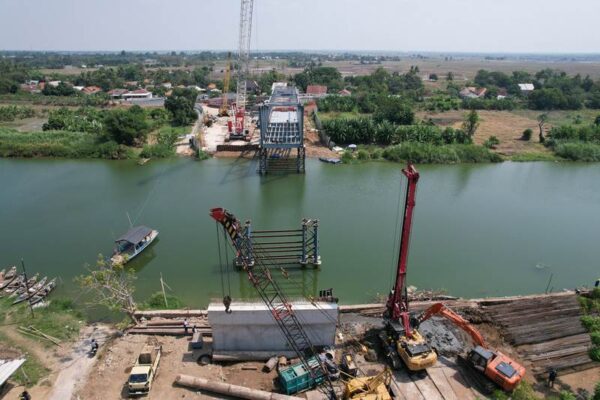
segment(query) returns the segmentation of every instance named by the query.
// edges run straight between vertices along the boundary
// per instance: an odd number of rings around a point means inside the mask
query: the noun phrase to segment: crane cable
[[[400,182],[396,212],[394,233],[391,257],[391,261],[389,277],[389,289],[388,294],[394,287],[394,274],[397,270],[397,259],[399,256],[400,239],[398,231],[402,223],[400,223],[400,210],[402,199],[406,197],[405,195],[405,191],[402,184],[403,180],[401,178]],[[402,233],[400,231],[400,236]]]

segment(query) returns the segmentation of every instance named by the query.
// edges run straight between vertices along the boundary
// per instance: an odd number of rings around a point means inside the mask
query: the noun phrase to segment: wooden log
[[[175,384],[196,389],[201,389],[236,398],[252,400],[302,400],[297,397],[262,391],[241,386],[233,385],[221,382],[211,381],[207,379],[185,375],[178,375],[175,380]]]
[[[140,311],[136,311],[133,315],[137,318],[144,318],[148,319],[153,318],[180,318],[203,317],[207,316],[207,310],[199,310],[158,310]]]
[[[128,329],[128,333],[133,334],[157,335],[170,336],[192,336],[192,330],[188,329],[187,335],[183,329],[149,329],[151,328],[143,329],[139,329],[133,328],[129,330]],[[212,334],[212,329],[199,329],[198,331],[207,336]]]

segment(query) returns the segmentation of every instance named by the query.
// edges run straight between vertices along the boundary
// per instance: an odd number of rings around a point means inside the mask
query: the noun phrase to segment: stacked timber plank
[[[591,347],[591,340],[580,320],[582,313],[577,297],[574,293],[561,294],[501,301],[483,301],[479,304],[483,310],[500,330],[505,340],[515,347],[520,356],[531,363],[533,373],[537,375],[545,374],[550,368],[554,368],[558,371],[569,372],[590,368],[598,365],[589,358],[588,352]]]
[[[169,319],[165,318],[154,318],[150,320],[140,322],[128,330],[128,333],[133,334],[158,335],[163,336],[192,336],[193,327],[195,326],[197,331],[203,335],[207,336],[212,334],[212,330],[206,318],[207,317],[196,317],[192,318],[188,318],[188,330],[186,334],[184,327],[184,318],[173,318]]]

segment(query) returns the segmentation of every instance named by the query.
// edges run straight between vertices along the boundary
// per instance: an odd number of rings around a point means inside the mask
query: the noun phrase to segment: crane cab
[[[419,333],[417,329],[412,329],[412,337],[407,337],[404,328],[400,322],[391,321],[387,321],[386,327],[380,336],[383,342],[389,350],[389,356],[393,369],[399,369],[401,365],[396,354],[397,354],[407,368],[411,371],[415,372],[424,370],[436,364],[437,360],[437,353],[431,347],[423,336]]]

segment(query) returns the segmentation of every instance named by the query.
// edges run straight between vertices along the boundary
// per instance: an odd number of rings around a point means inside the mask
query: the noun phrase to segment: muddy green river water
[[[18,263],[23,256],[29,270],[62,277],[56,295],[79,297],[81,292],[72,279],[85,271],[84,264],[93,264],[98,254],[110,255],[114,239],[129,228],[127,212],[135,224],[145,224],[160,231],[159,239],[130,265],[137,271],[137,297],[141,299],[160,289],[160,272],[172,290],[191,307],[204,307],[211,298],[222,298],[215,223],[208,215],[210,207],[225,206],[243,220],[251,218],[256,229],[297,228],[303,216],[320,219],[322,268],[293,271],[289,291],[312,293],[331,286],[342,303],[364,303],[389,290],[396,256],[399,200],[405,184],[398,165],[385,162],[338,166],[307,160],[307,174],[260,177],[253,162],[216,159],[200,162],[184,159],[153,161],[142,167],[133,162],[85,160],[0,160],[0,268]],[[485,165],[418,166],[421,173],[409,260],[408,283],[422,289],[445,289],[451,295],[474,297],[544,292],[551,277],[550,291],[592,284],[600,275],[600,164],[550,163],[506,163]],[[242,272],[229,275],[233,298],[248,298],[255,295]]]

